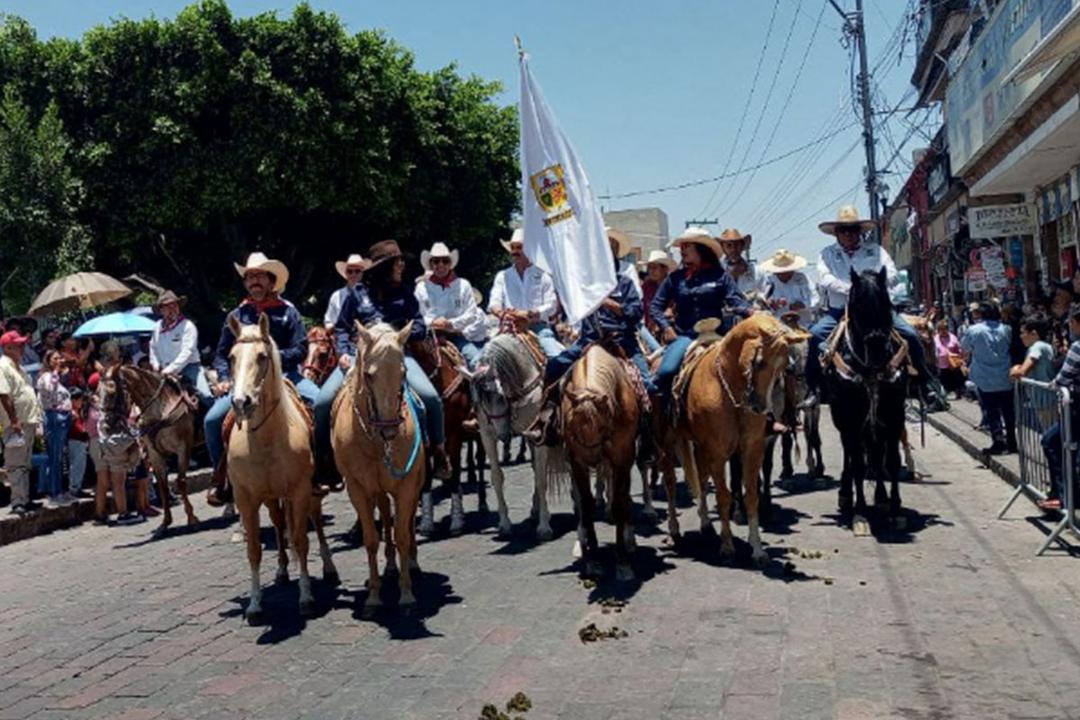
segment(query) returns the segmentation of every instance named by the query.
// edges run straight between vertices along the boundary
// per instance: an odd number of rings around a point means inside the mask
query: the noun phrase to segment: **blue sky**
[[[380,28],[414,52],[420,69],[436,69],[454,61],[462,72],[502,81],[506,89],[501,102],[517,101],[518,81],[513,35],[518,32],[531,56],[531,68],[582,159],[599,194],[616,195],[708,178],[754,165],[835,132],[829,140],[754,173],[671,192],[603,200],[606,210],[658,206],[667,212],[673,233],[690,218],[719,217],[721,227],[733,226],[754,234],[754,254],[761,257],[782,246],[813,257],[827,239],[816,230],[816,222],[834,213],[836,205],[853,201],[866,210],[866,197],[860,183],[865,162],[858,127],[850,97],[849,54],[841,44],[841,18],[825,0],[606,0],[533,2],[417,0],[371,1],[317,0],[311,5],[337,13],[351,29]],[[6,0],[4,10],[27,18],[42,36],[78,36],[90,27],[118,17],[171,16],[188,3],[178,0]],[[909,32],[903,44],[902,21],[910,0],[865,0],[869,47],[878,108],[896,107],[907,92],[915,48]],[[903,173],[884,178],[894,192],[906,178],[912,149],[929,144],[926,136],[910,127],[930,116],[923,132],[933,134],[937,112],[890,115],[878,144],[878,165],[897,155],[889,169]],[[242,16],[272,9],[287,15],[293,5],[277,0],[231,0],[232,11]],[[840,5],[852,8],[855,0],[837,0]]]

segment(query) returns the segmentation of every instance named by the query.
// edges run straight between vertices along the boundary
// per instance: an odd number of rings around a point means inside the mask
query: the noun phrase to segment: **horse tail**
[[[696,501],[700,499],[702,491],[700,478],[696,464],[693,447],[691,441],[684,439],[679,443],[679,454],[683,464],[684,470],[684,474],[693,497]]]
[[[548,500],[554,500],[560,499],[570,493],[572,486],[569,461],[564,444],[544,448],[546,461],[544,469]],[[534,453],[540,448],[534,447]]]

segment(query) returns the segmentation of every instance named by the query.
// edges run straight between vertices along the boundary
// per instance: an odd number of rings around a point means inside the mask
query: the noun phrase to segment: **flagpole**
[[[514,34],[515,45],[519,55],[519,59],[524,57],[525,53],[521,41],[520,37],[516,34]]]

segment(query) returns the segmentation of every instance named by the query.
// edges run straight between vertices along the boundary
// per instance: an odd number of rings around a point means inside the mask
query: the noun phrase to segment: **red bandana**
[[[185,318],[182,314],[179,314],[174,322],[168,323],[163,319],[162,322],[162,332],[169,332],[183,322]]]
[[[245,298],[242,304],[255,306],[256,310],[261,313],[265,312],[270,309],[281,307],[285,305],[284,301],[282,300],[275,294],[270,296],[265,300],[261,302],[257,302],[249,296],[250,297]]]
[[[444,289],[448,289],[451,284],[457,279],[455,272],[452,269],[442,280],[433,274],[428,278],[431,282],[444,288]]]

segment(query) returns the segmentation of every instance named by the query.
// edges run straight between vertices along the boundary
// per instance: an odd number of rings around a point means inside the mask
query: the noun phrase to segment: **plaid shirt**
[[[1054,384],[1068,389],[1073,390],[1080,385],[1080,341],[1075,341],[1070,346],[1063,365],[1054,380]]]

